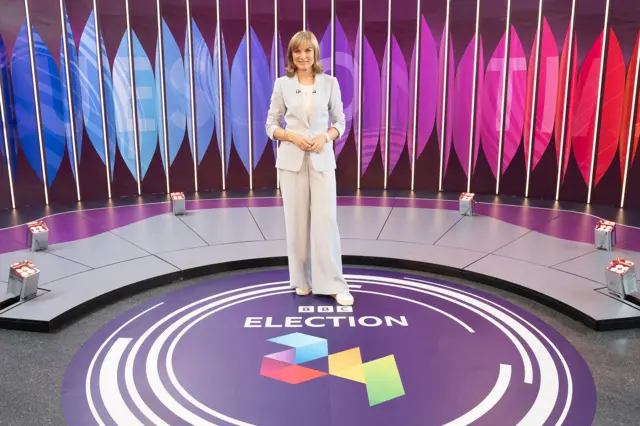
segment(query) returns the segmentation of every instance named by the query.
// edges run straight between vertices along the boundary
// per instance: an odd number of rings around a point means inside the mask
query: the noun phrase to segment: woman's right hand
[[[288,140],[293,143],[301,149],[305,151],[309,150],[311,148],[312,144],[306,137],[291,132],[287,132]]]

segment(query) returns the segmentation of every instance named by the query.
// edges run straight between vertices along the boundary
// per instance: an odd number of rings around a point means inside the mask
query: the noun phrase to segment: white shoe
[[[340,293],[336,295],[333,295],[339,305],[346,306],[352,306],[354,303],[354,297],[348,292],[344,292],[346,293]]]
[[[310,294],[311,292],[311,290],[310,289],[306,290],[301,288],[296,288],[296,294],[300,296],[305,296]]]

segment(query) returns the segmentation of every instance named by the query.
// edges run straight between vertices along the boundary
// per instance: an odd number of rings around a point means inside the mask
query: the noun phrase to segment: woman
[[[276,165],[280,172],[280,185],[283,198],[290,281],[299,296],[304,296],[310,293],[333,296],[340,305],[351,306],[354,301],[342,273],[340,238],[336,217],[336,186],[335,171],[336,165],[332,142],[343,134],[345,127],[345,120],[339,84],[336,78],[324,74],[317,40],[312,32],[302,31],[293,36],[288,46],[286,75],[276,79],[266,125],[266,131],[270,139],[278,140],[278,149]],[[286,128],[280,127],[283,114]]]

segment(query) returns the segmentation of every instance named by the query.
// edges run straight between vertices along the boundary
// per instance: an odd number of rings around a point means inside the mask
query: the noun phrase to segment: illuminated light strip
[[[73,87],[71,79],[70,66],[68,48],[68,35],[65,16],[65,7],[64,0],[60,0],[59,2],[62,34],[65,71],[65,76],[67,83],[67,101],[69,106],[70,128],[73,152],[73,158],[75,174],[77,200],[81,202],[80,184],[78,164],[77,149],[75,118],[75,107],[73,101],[72,90]]]
[[[330,58],[331,76],[335,76],[335,0],[331,0],[331,19],[330,23],[331,29],[331,54]]]
[[[7,130],[7,122],[5,112],[4,96],[3,81],[2,75],[0,72],[0,112],[1,116],[0,119],[2,123],[3,134],[5,149],[8,171],[12,208],[16,209],[13,181],[11,162],[11,155],[9,142],[9,138]]]
[[[194,165],[194,173],[195,191],[198,192],[198,161],[197,138],[195,96],[194,65],[193,56],[194,58],[193,47],[192,24],[192,17],[190,0],[186,0],[187,18],[187,31],[189,56],[190,84],[190,95],[191,103],[190,101],[192,130],[192,150]]]
[[[388,10],[387,33],[387,62],[386,66],[387,70],[386,75],[386,88],[385,111],[385,131],[384,174],[384,180],[383,189],[387,190],[387,185],[389,165],[390,137],[391,135],[390,128],[390,119],[389,115],[390,105],[390,95],[391,67],[392,47],[391,24],[391,10],[392,0],[388,0]],[[361,59],[362,57],[362,51],[361,53]]]
[[[362,91],[363,69],[363,0],[360,0],[359,5],[359,32],[358,47],[360,54],[358,74],[358,140],[356,141],[357,145],[357,189],[360,189],[361,184],[362,156]]]
[[[136,169],[137,181],[138,195],[141,195],[141,177],[139,153],[138,119],[136,97],[136,93],[135,72],[133,54],[133,47],[132,32],[130,20],[129,3],[130,0],[125,0],[126,12],[126,25],[128,41],[128,51],[130,71],[130,80],[132,109],[134,140],[136,159]]]
[[[247,92],[248,110],[248,125],[249,135],[248,133],[249,141],[249,187],[251,191],[253,188],[253,178],[252,174],[253,168],[253,146],[252,123],[252,107],[251,96],[252,92],[251,87],[252,87],[251,74],[251,40],[249,19],[249,0],[245,0],[245,22],[246,38],[247,42],[246,47],[247,71],[247,78],[248,88]]]
[[[595,119],[596,120],[592,144],[592,154],[590,174],[588,186],[587,204],[590,204],[593,185],[596,154],[598,134],[600,127],[600,115],[602,92],[604,76],[604,65],[606,60],[607,44],[608,39],[607,34],[609,13],[610,9],[610,0],[606,0],[604,24],[603,27],[603,36],[599,80]]]
[[[624,177],[623,181],[620,207],[623,208],[625,203],[626,193],[626,188],[628,173],[632,145],[632,141],[634,136],[635,121],[636,109],[638,105],[637,99],[638,95],[638,81],[640,78],[640,55],[639,53],[636,62],[636,72],[634,78],[634,88],[632,93],[631,110],[628,139],[627,144],[627,151],[625,161]],[[640,31],[638,37],[638,43],[640,43]]]
[[[170,193],[169,171],[170,165],[169,159],[168,136],[167,116],[166,99],[166,85],[164,71],[164,46],[163,31],[161,9],[161,0],[156,0],[158,33],[159,53],[160,78],[161,94],[162,121],[163,129],[163,141],[165,149],[165,158],[166,192]]]
[[[97,57],[98,77],[100,93],[100,98],[102,125],[102,132],[105,156],[105,163],[107,182],[108,198],[112,199],[111,186],[111,178],[110,161],[108,141],[106,108],[105,101],[104,76],[103,71],[102,57],[101,32],[99,24],[98,13],[97,0],[93,0],[94,18]]]
[[[415,181],[416,155],[417,133],[418,96],[419,76],[420,51],[421,43],[420,37],[421,27],[421,21],[420,17],[421,11],[421,0],[417,1],[417,13],[416,18],[417,22],[416,39],[415,50],[416,54],[415,65],[414,98],[413,131],[412,161],[411,178],[411,183],[410,190],[414,191]]]
[[[449,45],[449,27],[450,5],[450,0],[447,0],[446,7],[446,12],[444,29],[445,39],[443,78],[442,116],[441,121],[440,161],[439,182],[439,191],[443,191],[444,163],[444,156],[446,136],[446,113],[448,105],[446,101],[447,99],[448,77]]]
[[[467,187],[467,192],[471,192],[471,180],[473,172],[472,168],[473,158],[473,144],[475,136],[475,119],[476,89],[478,73],[478,60],[479,38],[479,20],[481,0],[477,0],[475,31],[474,61],[474,73],[472,89],[472,96],[471,115],[470,115],[472,123],[471,123],[469,147],[468,176]]]
[[[556,193],[555,201],[558,201],[563,171],[564,143],[566,138],[565,135],[567,115],[568,94],[569,90],[569,83],[571,72],[572,63],[574,23],[575,13],[575,4],[576,0],[572,0],[572,6],[570,18],[569,32],[569,44],[567,54],[567,70],[565,80],[565,87],[562,124],[561,130],[560,153],[558,163],[558,171]]]
[[[537,90],[540,55],[542,32],[542,20],[543,0],[539,0],[537,32],[536,54],[535,59],[533,89],[531,99],[531,109],[530,107],[531,115],[530,123],[529,146],[529,152],[527,160],[527,167],[525,191],[525,198],[529,197],[530,181],[530,177],[532,165],[533,151],[535,147],[534,137],[535,131],[536,103]]]
[[[499,194],[500,182],[502,171],[502,162],[504,139],[504,124],[506,112],[506,95],[508,91],[507,84],[509,84],[507,76],[509,71],[508,67],[510,58],[510,26],[511,0],[507,0],[507,14],[506,19],[505,42],[504,58],[502,82],[502,93],[500,119],[499,137],[498,158],[496,178],[496,187],[495,192],[497,196]]]
[[[225,135],[224,110],[223,97],[223,86],[222,82],[224,78],[222,68],[222,34],[220,26],[220,0],[216,0],[216,18],[217,32],[218,70],[218,84],[219,102],[220,108],[219,112],[220,116],[220,133],[221,141],[219,141],[221,147],[222,177],[222,191],[226,190],[226,158]]]
[[[274,47],[275,63],[274,67],[275,71],[275,79],[276,81],[279,77],[279,49],[278,24],[278,0],[274,0]],[[277,168],[275,168],[277,177],[277,189],[280,189],[280,170]],[[274,135],[272,142],[277,144],[277,140]],[[277,148],[274,153],[277,160]],[[274,80],[274,86],[275,82]]]
[[[26,18],[28,30],[27,32],[31,66],[32,78],[32,87],[34,91],[34,98],[39,146],[45,199],[45,204],[49,205],[48,190],[48,179],[46,167],[46,159],[44,149],[44,139],[42,131],[42,126],[40,104],[39,93],[37,79],[37,68],[35,62],[35,54],[31,20],[29,8],[29,0],[24,0]]]
[[[306,31],[307,30],[306,25],[306,0],[303,0],[302,2],[303,6],[302,23],[302,29]]]

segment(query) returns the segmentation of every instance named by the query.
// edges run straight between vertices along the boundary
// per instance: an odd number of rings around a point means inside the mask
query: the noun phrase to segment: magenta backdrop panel
[[[222,132],[227,143],[231,143],[231,119],[225,117],[223,133],[220,113],[220,93],[219,89],[220,79],[218,69],[219,59],[216,3],[209,0],[190,0],[191,5],[194,73],[196,108],[196,122],[198,174],[198,191],[222,190]],[[187,127],[190,137],[192,137],[191,106],[188,105]],[[228,62],[222,68],[228,82],[229,76]],[[190,77],[188,71],[185,75],[188,82]],[[230,111],[225,109],[226,117]],[[187,63],[184,68],[189,68]],[[188,97],[190,103],[190,91]],[[228,59],[223,55],[225,61]]]
[[[428,0],[421,0],[420,19],[420,51],[417,105],[415,104],[413,88],[415,71],[411,65],[409,81],[411,85],[408,138],[409,153],[413,152],[413,131],[412,122],[414,114],[413,107],[417,106],[417,117],[415,141],[415,167],[414,188],[418,190],[435,190],[439,188],[441,142],[442,138],[443,96],[445,78],[449,83],[447,89],[447,98],[452,99],[454,77],[451,54],[449,58],[449,72],[445,73],[444,63],[445,59],[445,46],[444,27],[446,19],[447,0],[434,1]],[[444,145],[446,150],[450,145],[452,131],[451,127],[452,122],[449,118],[446,122],[448,128],[445,136],[449,143]]]
[[[249,4],[251,35],[251,88],[253,139],[253,185],[255,189],[266,188],[276,188],[277,182],[277,172],[275,168],[275,144],[266,136],[265,125],[275,78],[275,54],[274,47],[275,15],[275,3],[271,1],[250,0]],[[279,61],[282,62],[282,52],[280,52]]]
[[[333,72],[339,83],[341,91],[346,123],[344,134],[334,142],[334,150],[337,164],[336,177],[338,187],[352,189],[356,188],[358,177],[358,131],[359,119],[358,90],[359,75],[361,71],[358,49],[359,23],[359,16],[360,0],[335,0],[334,31],[335,40],[333,50],[335,65]],[[330,40],[323,36],[321,49],[328,52]],[[331,73],[330,66],[326,72]]]
[[[592,196],[592,202],[598,204],[619,205],[622,193],[622,184],[628,139],[623,136],[628,135],[630,108],[625,111],[625,99],[631,99],[633,88],[632,84],[627,85],[626,81],[640,25],[637,19],[630,20],[628,16],[640,16],[640,3],[636,1],[624,0],[619,0],[611,3],[610,15],[604,76],[601,113],[599,118],[599,122]]]
[[[447,191],[463,191],[467,189],[467,179],[469,171],[470,139],[473,134],[475,147],[479,141],[480,120],[476,120],[472,115],[472,104],[474,97],[474,81],[477,77],[474,67],[475,49],[475,33],[477,0],[450,0],[450,49],[453,53],[450,58],[455,74],[452,102],[448,103],[447,110],[452,109],[452,142],[449,154],[445,158],[443,189]],[[476,112],[480,104],[478,97],[476,97]],[[482,58],[482,51],[478,50],[478,59]]]
[[[230,122],[231,135],[230,139],[225,138],[226,189],[248,189],[250,184],[248,163],[249,143],[246,125],[246,118],[248,113],[246,100],[241,99],[242,93],[246,94],[246,72],[247,68],[246,59],[247,52],[245,35],[246,29],[245,2],[234,0],[220,0],[220,21],[223,40],[222,62],[223,68],[223,108],[225,112],[225,122]],[[234,82],[240,85],[244,83],[245,87],[237,87]],[[245,121],[245,129],[242,128],[243,116]],[[239,90],[241,94],[236,96]]]
[[[417,0],[392,0],[391,27],[391,42],[387,44],[382,75],[382,81],[386,81],[386,56],[391,55],[390,80],[389,133],[383,131],[381,135],[383,146],[387,145],[388,157],[387,173],[388,179],[387,188],[410,189],[411,182],[413,141],[409,139],[413,132],[413,120],[415,81],[415,52],[417,24]],[[431,48],[431,54],[435,53],[435,48]],[[426,40],[433,46],[433,40]],[[431,98],[435,102],[435,95]]]
[[[569,56],[570,17],[571,17],[572,0],[544,0],[543,5],[543,14],[537,92],[535,98],[535,119],[533,137],[533,152],[531,156],[529,194],[532,198],[555,199],[562,140],[568,140],[564,135],[569,135],[569,120],[570,116],[564,106],[567,76],[569,72],[569,85],[567,106],[569,106],[575,89],[575,78],[577,73],[575,39],[574,43],[573,54]],[[525,123],[525,156],[529,156],[528,147],[530,143],[530,123],[527,119]],[[533,77],[529,71],[528,84],[531,87]],[[535,52],[532,53],[530,63],[534,60]],[[567,68],[569,59],[572,67]]]
[[[384,184],[384,142],[383,135],[386,116],[385,107],[386,101],[387,79],[382,78],[387,66],[385,55],[385,50],[387,42],[388,0],[373,0],[367,1],[363,11],[363,52],[359,57],[362,68],[362,90],[363,96],[361,113],[362,117],[362,151],[361,188],[382,188]]]

